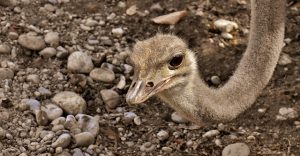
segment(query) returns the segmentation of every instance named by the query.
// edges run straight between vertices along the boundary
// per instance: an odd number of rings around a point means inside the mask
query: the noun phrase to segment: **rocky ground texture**
[[[282,54],[272,80],[252,108],[230,123],[214,123],[200,127],[186,121],[167,106],[155,98],[137,106],[131,106],[125,103],[124,97],[131,81],[133,69],[128,60],[130,49],[135,42],[152,36],[158,32],[177,34],[188,42],[193,50],[198,52],[200,69],[204,79],[210,85],[216,87],[225,83],[233,72],[246,47],[249,30],[250,1],[240,0],[212,1],[202,0],[167,0],[163,1],[151,0],[140,1],[135,0],[0,0],[0,156],[67,156],[71,155],[75,156],[160,155],[170,155],[174,156],[185,155],[223,156],[272,155],[300,155],[300,26],[300,9],[296,7],[288,8],[285,43]],[[170,26],[169,16],[152,20],[155,17],[182,10],[177,17],[172,17]]]

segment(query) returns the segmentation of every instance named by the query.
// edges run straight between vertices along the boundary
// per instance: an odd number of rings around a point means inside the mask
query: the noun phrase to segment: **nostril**
[[[136,84],[136,83],[135,81],[132,85],[132,88],[134,88]]]
[[[146,86],[147,87],[153,87],[154,85],[154,83],[152,82],[148,82]]]

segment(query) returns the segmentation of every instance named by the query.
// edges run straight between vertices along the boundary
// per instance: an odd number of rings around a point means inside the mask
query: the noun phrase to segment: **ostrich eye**
[[[183,59],[183,55],[176,55],[178,56],[174,56],[169,63],[169,69],[172,70],[173,70],[179,67],[182,63]]]

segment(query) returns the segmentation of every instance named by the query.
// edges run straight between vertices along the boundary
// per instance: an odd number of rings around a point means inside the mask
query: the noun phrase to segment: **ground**
[[[2,29],[0,33],[0,43],[8,43],[15,48],[15,55],[0,55],[0,62],[9,61],[16,65],[14,78],[10,81],[2,81],[1,88],[10,87],[4,94],[12,106],[4,106],[5,100],[0,107],[0,113],[7,112],[10,117],[0,116],[0,128],[6,129],[13,136],[0,140],[0,153],[8,155],[10,149],[10,155],[18,155],[23,152],[29,155],[38,155],[44,153],[55,155],[55,149],[48,147],[44,151],[30,150],[28,146],[21,142],[37,142],[41,140],[31,137],[29,132],[33,131],[38,128],[33,114],[16,109],[21,100],[25,98],[36,98],[43,104],[50,100],[54,94],[65,90],[73,91],[81,95],[88,102],[88,109],[86,114],[100,116],[100,132],[95,143],[95,148],[92,153],[85,147],[78,148],[90,155],[104,154],[109,155],[220,155],[225,146],[238,142],[246,143],[249,147],[252,155],[300,155],[300,129],[296,127],[295,122],[300,121],[299,117],[285,120],[275,120],[280,108],[284,107],[293,108],[299,115],[300,107],[300,11],[292,8],[288,8],[286,22],[285,45],[283,52],[288,58],[290,62],[286,64],[278,64],[270,82],[252,107],[233,121],[221,124],[217,123],[194,129],[193,123],[179,124],[173,122],[170,117],[173,110],[158,100],[154,98],[138,106],[130,106],[123,100],[130,83],[130,74],[125,75],[127,79],[126,88],[116,90],[122,97],[120,107],[129,112],[133,112],[142,119],[141,125],[137,125],[132,122],[125,122],[116,110],[109,110],[105,108],[100,95],[100,90],[114,87],[123,71],[119,63],[112,63],[116,53],[129,50],[136,41],[145,39],[158,33],[170,33],[178,35],[188,42],[191,49],[198,53],[200,72],[204,79],[210,84],[210,77],[216,75],[220,77],[222,83],[226,82],[236,67],[247,45],[250,15],[250,1],[229,0],[223,1],[212,0],[208,1],[204,0],[166,0],[162,1],[154,0],[132,0],[124,1],[125,6],[118,0],[72,0],[66,3],[54,4],[54,11],[44,12],[40,8],[49,3],[45,0],[28,0],[16,6],[0,7],[0,22]],[[93,82],[83,86],[71,82],[73,74],[67,70],[67,58],[55,58],[46,59],[41,57],[38,52],[27,50],[19,45],[16,41],[7,38],[8,32],[17,32],[19,35],[31,31],[36,31],[30,25],[39,29],[41,35],[47,30],[58,32],[60,36],[60,41],[59,45],[67,49],[82,49],[90,55],[95,56],[99,53],[105,54],[104,62],[115,64],[115,71],[117,79],[111,83]],[[225,19],[236,22],[240,27],[235,31],[233,40],[223,40],[219,32],[213,28],[213,22],[218,19]],[[189,14],[174,26],[154,24],[150,19],[154,17],[183,9],[188,10]],[[80,24],[90,17],[106,23],[89,31],[81,30]],[[53,94],[47,98],[36,97],[35,92],[41,86],[50,90]],[[89,38],[94,38],[101,40],[94,50],[89,50],[86,45]],[[24,80],[29,73],[40,75],[40,83],[32,83]],[[155,135],[161,130],[168,131],[170,135],[165,141],[159,141]],[[203,138],[202,135],[206,132],[217,128],[221,134],[210,138]],[[156,147],[148,152],[141,151],[140,146],[146,142],[150,142]],[[122,38],[112,35],[112,29],[120,27],[125,31]],[[126,15],[126,9],[136,4],[138,12],[132,16]],[[73,153],[76,146],[72,144],[62,150],[67,153]],[[104,45],[101,41],[102,36],[108,37],[113,43]],[[162,151],[162,147],[169,147],[173,150],[168,154]],[[161,9],[149,9],[155,3],[160,3]],[[21,125],[29,120],[33,120],[27,129]],[[65,79],[61,81],[56,78],[58,72],[62,74]],[[27,136],[20,136],[19,129],[25,129]],[[42,129],[51,130],[51,125],[42,127]],[[107,19],[113,13],[117,16],[111,19]],[[6,23],[11,23],[7,30],[2,30],[7,26]],[[97,68],[101,64],[95,64]]]

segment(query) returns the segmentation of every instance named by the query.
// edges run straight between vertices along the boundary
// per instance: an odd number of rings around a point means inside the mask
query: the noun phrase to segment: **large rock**
[[[84,99],[79,95],[73,92],[69,91],[65,91],[63,92],[57,93],[52,99],[53,103],[54,102],[59,106],[66,112],[69,114],[75,115],[80,113],[84,113],[86,109],[86,103]]]
[[[74,136],[75,140],[77,146],[88,146],[94,143],[95,137],[94,135],[89,132],[85,132],[77,134]]]
[[[42,36],[39,36],[31,34],[23,34],[19,36],[18,41],[18,42],[21,46],[26,48],[30,50],[36,50],[36,51],[44,49],[46,46],[45,42]]]
[[[98,134],[100,129],[99,124],[99,118],[90,116],[88,115],[82,114],[77,114],[79,115],[76,115],[77,120],[78,118],[78,124],[80,128],[82,131],[83,132],[89,132],[95,136],[95,138]]]
[[[233,143],[235,144],[231,144],[225,147],[222,152],[222,156],[249,156],[250,154],[250,150],[248,146],[244,143]]]
[[[11,69],[7,68],[0,68],[0,81],[6,79],[12,79],[14,77],[14,73]]]
[[[63,114],[63,110],[59,107],[57,105],[51,104],[47,104],[49,105],[43,106],[42,105],[41,109],[46,112],[48,119],[52,121],[57,118],[61,117]]]
[[[65,148],[66,147],[71,143],[71,135],[67,133],[63,133],[65,134],[60,135],[57,140],[53,143],[52,144],[51,146],[54,148],[59,147]]]
[[[70,71],[80,73],[90,73],[90,72],[94,67],[91,57],[86,54],[82,52],[74,52],[69,56],[68,60],[67,67]]]

